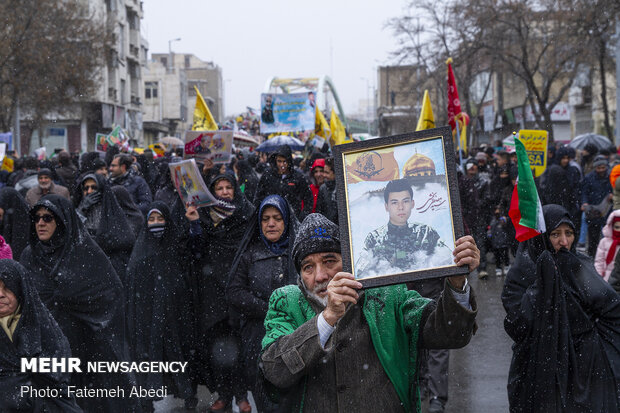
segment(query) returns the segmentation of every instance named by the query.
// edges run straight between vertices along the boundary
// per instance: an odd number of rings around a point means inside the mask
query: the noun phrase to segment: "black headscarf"
[[[288,232],[289,222],[289,208],[286,200],[278,195],[270,195],[261,202],[258,212],[258,228],[260,237],[269,250],[276,255],[281,254],[288,248],[290,236]],[[262,222],[262,215],[266,207],[274,207],[280,212],[285,226],[284,231],[279,239],[274,242],[269,241],[262,232],[261,220]]]
[[[155,201],[148,207],[149,211],[156,210],[161,213],[165,220],[162,237],[156,237],[149,229],[148,222],[143,225],[130,259],[127,272],[130,282],[128,315],[130,327],[130,343],[133,359],[137,361],[184,361],[189,359],[192,327],[191,304],[191,293],[188,287],[186,276],[187,269],[184,261],[178,234],[171,217],[170,207],[160,201]],[[183,398],[192,397],[191,382],[188,374],[176,374],[170,377],[176,385],[170,388],[174,395]],[[160,388],[164,383],[162,374],[143,374],[138,376],[139,383],[146,388]]]
[[[82,200],[83,195],[82,190],[82,184],[88,179],[92,179],[96,181],[98,191],[103,195],[100,202],[101,216],[95,234],[92,235],[94,239],[110,260],[122,282],[125,286],[125,274],[126,268],[135,240],[135,236],[133,231],[128,222],[126,217],[108,183],[102,175],[94,174],[86,174],[81,180],[78,186],[75,197],[75,202],[78,206]]]
[[[128,358],[124,332],[124,299],[120,280],[108,258],[87,232],[69,200],[57,195],[47,195],[33,206],[32,215],[42,208],[49,210],[55,217],[57,228],[49,242],[41,242],[37,237],[35,225],[31,224],[30,244],[22,255],[21,262],[28,270],[41,299],[51,312],[69,341],[73,356],[85,361],[122,361]],[[126,389],[126,396],[134,380],[133,374],[112,373],[106,374],[92,373],[84,371],[72,374],[71,383],[79,387],[88,386],[95,388],[112,388],[117,386]],[[110,411],[133,411],[137,399],[127,398],[109,398],[79,399],[80,403],[99,406]]]
[[[516,260],[508,274],[501,298],[506,310],[505,329],[515,342],[507,389],[512,412],[618,412],[620,405],[620,297],[598,274],[589,258],[574,251],[574,241],[570,250],[563,248],[556,252],[548,238],[549,233],[564,223],[575,228],[566,210],[558,205],[548,205],[543,208],[547,232],[521,244]]]
[[[32,215],[41,208],[47,208],[56,218],[57,228],[50,242],[41,242],[36,233],[35,225],[31,220],[30,244],[23,254],[20,262],[32,272],[35,285],[43,302],[48,304],[52,313],[59,311],[70,314],[88,325],[94,332],[105,327],[116,312],[118,298],[122,295],[120,281],[110,262],[101,249],[87,233],[69,200],[57,195],[47,195],[33,206]]]
[[[17,296],[21,316],[11,339],[0,329],[0,405],[3,411],[38,411],[61,412],[81,412],[73,397],[68,397],[66,392],[69,381],[69,373],[56,372],[46,373],[37,373],[21,372],[21,358],[59,358],[72,357],[69,343],[51,314],[41,301],[24,267],[14,260],[0,260],[0,281]],[[64,396],[57,398],[39,398],[21,397],[20,390],[22,385],[27,386],[31,385],[36,389],[55,388]]]
[[[4,209],[4,214],[1,225],[1,234],[12,249],[14,258],[19,258],[21,254],[28,244],[30,223],[29,208],[21,194],[13,188],[9,187],[4,187],[0,189],[0,208]]]
[[[133,201],[130,194],[124,186],[118,185],[111,188],[121,208],[125,214],[127,221],[136,237],[137,238],[141,230],[144,223],[144,217],[141,211]]]

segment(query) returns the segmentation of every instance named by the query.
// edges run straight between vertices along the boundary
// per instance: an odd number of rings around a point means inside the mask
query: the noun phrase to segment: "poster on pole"
[[[193,205],[197,207],[220,206],[227,209],[234,209],[234,206],[218,199],[210,192],[201,175],[194,158],[169,164],[172,180],[177,192],[185,205]]]
[[[234,131],[230,130],[219,130],[215,131],[185,131],[185,138],[184,156],[186,159],[193,158],[197,160],[202,160],[209,159],[215,164],[224,164],[230,162],[232,151],[233,137]]]
[[[547,156],[548,134],[547,130],[519,130],[519,138],[525,147],[534,176],[534,177],[538,177],[542,175],[546,169],[547,163]]]
[[[283,94],[272,94],[270,93],[261,95],[261,117],[260,132],[268,134],[282,132],[298,132],[314,130],[315,126],[315,114],[316,108],[315,92],[311,91],[310,92]]]

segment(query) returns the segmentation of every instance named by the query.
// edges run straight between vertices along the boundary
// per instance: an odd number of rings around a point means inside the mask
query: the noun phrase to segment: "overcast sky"
[[[192,53],[203,60],[212,61],[222,68],[225,93],[225,112],[227,116],[244,111],[246,106],[259,107],[260,96],[270,76],[288,77],[319,77],[327,74],[333,80],[346,113],[357,112],[359,100],[367,97],[367,80],[376,87],[376,67],[390,63],[389,55],[397,45],[390,29],[384,29],[386,21],[401,14],[406,0],[363,1],[341,0],[312,0],[308,1],[278,0],[239,1],[235,0],[145,0],[142,32],[149,43],[149,53],[168,53],[168,40],[181,37],[182,41],[172,42],[172,51],[179,53]],[[330,42],[333,55],[330,59]]]

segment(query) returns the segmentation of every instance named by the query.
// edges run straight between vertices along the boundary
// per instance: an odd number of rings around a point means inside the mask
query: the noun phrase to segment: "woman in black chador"
[[[257,373],[262,340],[265,334],[264,321],[267,312],[269,299],[273,291],[280,287],[297,283],[297,275],[291,255],[293,242],[299,223],[285,199],[277,195],[270,195],[264,199],[251,220],[231,268],[227,290],[227,298],[231,307],[240,314],[241,353],[242,363],[248,385],[251,390],[259,411],[272,411],[277,407],[270,404],[261,388],[257,386]]]
[[[9,187],[4,187],[0,189],[0,212],[1,218],[0,229],[0,233],[11,247],[14,256],[17,260],[28,244],[30,223],[29,207],[20,193],[13,188]]]
[[[130,344],[133,361],[174,361],[181,362],[188,361],[191,341],[192,322],[190,292],[186,278],[187,270],[183,265],[186,261],[180,248],[181,244],[172,221],[169,207],[161,201],[155,201],[150,205],[146,223],[143,227],[130,258],[127,273],[131,284],[129,290],[129,304]],[[169,394],[185,399],[187,408],[195,406],[194,394],[188,370],[184,373],[172,374],[161,373],[137,374],[138,383],[143,387],[155,389],[167,386]],[[152,399],[142,398],[144,412],[152,411]]]
[[[69,373],[58,372],[46,373],[21,372],[21,358],[67,358],[72,356],[69,344],[55,320],[41,301],[24,267],[14,260],[0,260],[0,411],[5,412],[29,412],[70,413],[83,411],[77,406],[74,396],[68,396]],[[58,392],[58,397],[37,397],[33,395],[21,393],[21,386],[27,386],[42,391],[48,388]]]
[[[600,412],[611,413],[620,411],[620,297],[597,273],[590,258],[575,251],[575,227],[567,211],[559,205],[552,204],[542,207],[547,232],[520,244],[514,265],[509,271],[501,298],[506,310],[505,329],[514,341],[513,355],[508,382],[508,393],[511,412],[571,413]]]
[[[69,200],[57,195],[47,195],[35,204],[31,212],[32,218],[30,244],[24,251],[20,261],[26,267],[43,302],[53,315],[69,342],[73,356],[81,359],[83,366],[89,361],[126,361],[128,357],[123,331],[124,303],[121,282],[107,257],[87,232]],[[130,374],[113,373],[99,374],[82,369],[82,373],[72,373],[71,384],[80,388],[109,389],[118,386],[125,390],[125,398],[80,398],[79,403],[84,410],[90,412],[131,412],[136,399],[129,396],[133,380]]]
[[[126,288],[126,269],[136,238],[132,229],[111,188],[102,175],[89,173],[80,178],[74,197],[77,212],[81,216],[84,226],[94,240],[108,257],[122,283]]]

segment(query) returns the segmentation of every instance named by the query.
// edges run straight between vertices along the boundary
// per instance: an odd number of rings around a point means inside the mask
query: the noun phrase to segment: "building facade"
[[[188,111],[188,83],[185,71],[174,68],[168,68],[159,60],[150,60],[144,72],[144,115],[143,119],[144,135],[144,144],[148,145],[157,142],[162,136],[176,136],[181,138],[185,130],[191,127],[191,117]]]
[[[174,53],[153,53],[150,60],[158,61],[164,66],[172,70],[184,71],[187,79],[187,100],[185,104],[192,114],[196,98],[194,86],[197,87],[208,106],[215,120],[220,125],[224,119],[224,111],[223,80],[221,67],[212,62],[206,62],[191,54]],[[189,116],[189,125],[191,128],[192,116]]]
[[[22,125],[21,142],[21,152],[26,154],[41,146],[46,147],[48,156],[57,148],[65,148],[72,152],[92,151],[95,147],[95,137],[97,133],[109,133],[115,126],[121,126],[130,139],[131,145],[141,145],[143,141],[143,106],[144,84],[142,78],[142,73],[146,60],[148,44],[140,35],[140,27],[143,16],[142,2],[138,0],[87,0],[90,16],[100,22],[104,22],[107,30],[113,34],[116,41],[109,53],[105,65],[96,74],[100,87],[87,103],[76,105],[75,109],[65,114],[51,114],[47,116],[48,124],[38,130],[31,131]]]

